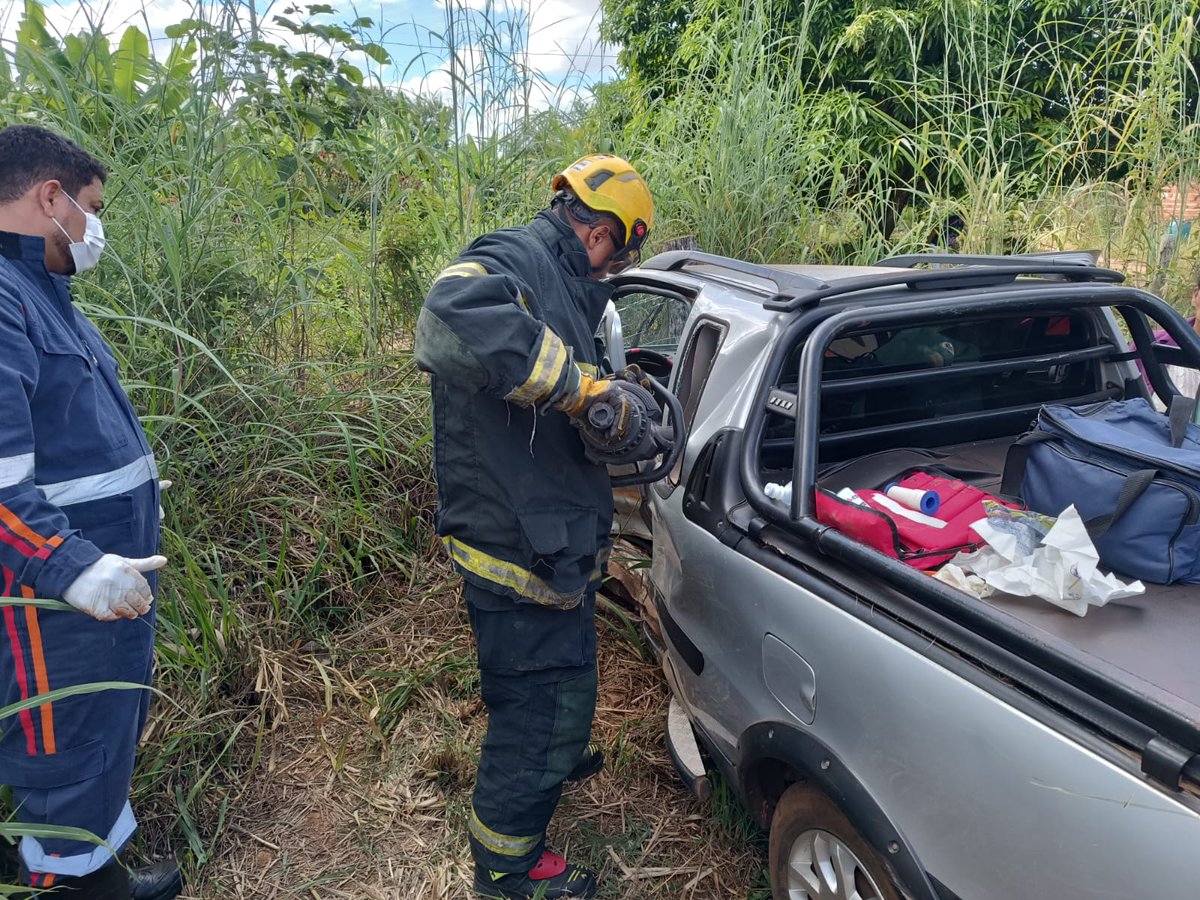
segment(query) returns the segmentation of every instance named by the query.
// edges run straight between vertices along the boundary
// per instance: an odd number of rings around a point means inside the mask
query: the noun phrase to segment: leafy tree
[[[847,135],[890,170],[893,202],[882,228],[889,233],[909,201],[926,193],[967,195],[983,173],[1004,171],[1009,190],[1037,189],[1034,177],[1052,160],[1056,177],[1067,183],[1082,178],[1161,178],[1162,158],[1147,165],[1143,145],[1158,153],[1181,122],[1194,122],[1199,92],[1195,72],[1200,66],[1200,46],[1194,30],[1199,4],[1151,0],[1104,4],[1089,0],[852,0],[765,0],[762,13],[773,24],[775,37],[766,47],[780,78],[798,76],[806,94],[821,94]],[[721,86],[723,49],[743,40],[747,21],[759,12],[742,0],[703,0],[687,4],[673,0],[603,0],[605,38],[618,44],[631,95],[642,102],[641,113],[652,117],[655,102],[693,89],[697,82]]]
[[[605,40],[620,47],[619,61],[633,82],[653,92],[673,93],[687,69],[686,60],[681,58],[681,44],[690,25],[698,18],[698,4],[683,0],[602,0],[604,15],[600,33]]]

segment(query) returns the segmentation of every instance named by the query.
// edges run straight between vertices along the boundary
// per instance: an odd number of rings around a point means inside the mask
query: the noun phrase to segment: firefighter
[[[617,410],[609,437],[621,440],[630,399],[619,380],[600,378],[601,351],[594,336],[612,290],[604,278],[636,263],[654,218],[651,195],[643,179],[625,159],[596,154],[580,159],[554,178],[552,203],[526,226],[502,229],[477,239],[434,281],[416,328],[416,359],[432,376],[438,532],[456,569],[462,574],[469,617],[476,640],[482,697],[490,715],[479,762],[469,827],[477,893],[489,898],[593,897],[597,888],[594,873],[545,849],[545,833],[565,782],[592,775],[604,762],[600,751],[588,745],[596,698],[595,591],[605,569],[613,507],[612,489],[606,468],[587,460],[580,430],[591,405],[602,400]]]
[[[150,684],[158,569],[167,562],[159,552],[159,484],[155,460],[134,409],[118,382],[117,360],[97,329],[71,302],[70,277],[96,265],[106,244],[101,219],[106,170],[72,142],[37,126],[13,126],[0,131],[0,452],[0,594],[8,598],[60,598],[75,610],[46,609],[22,603],[0,606],[0,707],[71,685],[110,681]],[[118,857],[137,827],[128,797],[137,741],[147,718],[149,691],[106,690],[43,703],[0,722],[0,781],[11,788],[16,822],[85,829],[105,844],[30,832],[19,843],[20,877],[29,897],[77,897],[81,900],[167,900],[183,888],[178,866],[173,860],[131,871]]]

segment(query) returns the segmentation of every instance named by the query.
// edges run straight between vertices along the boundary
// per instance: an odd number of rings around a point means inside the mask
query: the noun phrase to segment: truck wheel
[[[787,789],[778,803],[771,823],[769,843],[769,862],[774,900],[900,900],[899,892],[874,850],[861,836],[838,807],[820,791],[807,785],[797,784]]]

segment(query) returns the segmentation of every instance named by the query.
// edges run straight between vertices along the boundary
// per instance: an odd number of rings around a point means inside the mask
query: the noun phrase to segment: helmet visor
[[[644,245],[648,232],[648,228],[643,220],[637,219],[630,230],[629,238],[622,247],[617,247],[617,251],[609,261],[609,274],[617,274],[640,263],[642,246]]]

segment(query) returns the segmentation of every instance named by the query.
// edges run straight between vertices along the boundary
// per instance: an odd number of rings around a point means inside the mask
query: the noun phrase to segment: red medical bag
[[[982,503],[986,500],[994,500],[1015,508],[1018,504],[1002,500],[962,481],[921,471],[914,471],[899,479],[896,484],[903,488],[937,492],[941,504],[932,517],[904,507],[879,490],[865,489],[855,491],[865,505],[842,498],[823,488],[816,488],[815,506],[817,520],[836,528],[846,535],[919,569],[938,567],[960,551],[977,549],[984,541],[968,526],[987,516]]]

